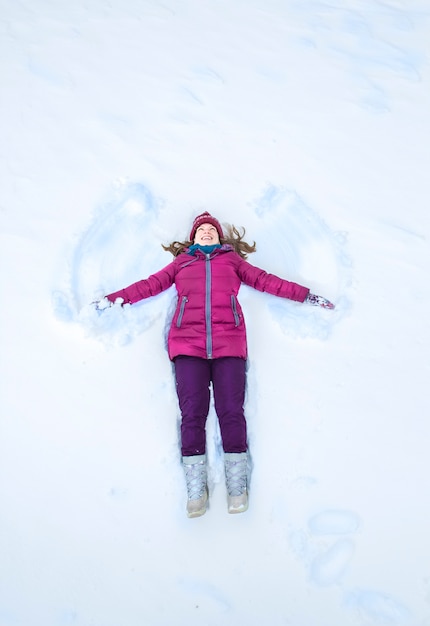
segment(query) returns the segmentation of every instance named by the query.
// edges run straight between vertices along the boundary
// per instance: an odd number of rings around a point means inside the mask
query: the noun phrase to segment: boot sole
[[[234,507],[233,503],[228,506],[228,513],[231,514],[237,514],[242,513],[248,510],[248,505],[249,501],[247,495],[246,502]]]
[[[237,507],[231,507],[228,509],[228,513],[231,514],[237,514],[245,512],[248,510],[248,504]]]
[[[207,507],[206,507],[202,509],[197,510],[199,511],[194,511],[190,513],[187,513],[187,517],[190,518],[190,519],[199,517],[205,514],[207,510]]]
[[[205,514],[208,508],[208,503],[209,499],[207,489],[206,492],[206,498],[204,502],[202,507],[200,509],[193,511],[187,511],[187,516],[189,519],[199,517]]]

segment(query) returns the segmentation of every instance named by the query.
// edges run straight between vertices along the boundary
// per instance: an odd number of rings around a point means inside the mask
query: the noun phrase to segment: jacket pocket
[[[231,305],[235,323],[235,326],[238,327],[240,323],[240,316],[238,312],[238,306],[237,301],[235,295],[231,294]]]
[[[183,296],[181,302],[178,317],[176,323],[177,328],[181,327],[183,317],[186,304],[188,302],[188,298],[185,296]]]

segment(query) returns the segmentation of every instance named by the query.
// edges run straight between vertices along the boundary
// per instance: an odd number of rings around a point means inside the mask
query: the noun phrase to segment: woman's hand
[[[122,307],[124,303],[124,299],[121,297],[116,298],[114,303],[106,297],[104,297],[100,300],[94,301],[91,303],[94,307],[98,314],[101,314],[108,309],[116,305],[117,305]]]
[[[309,292],[305,300],[305,302],[314,306],[319,306],[326,309],[334,309],[335,305],[328,300],[321,296],[313,294]]]
[[[101,300],[95,301],[91,303],[94,307],[97,312],[101,313],[112,306],[113,303],[109,301],[105,296]]]

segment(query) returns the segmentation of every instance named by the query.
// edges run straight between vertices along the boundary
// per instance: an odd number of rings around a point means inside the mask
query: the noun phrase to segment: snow
[[[430,582],[428,420],[430,219],[429,215],[430,5],[424,0],[287,0],[162,0],[23,1],[1,3],[1,251],[0,626],[161,626],[224,625],[319,626],[430,625]],[[242,288],[240,297],[247,321],[250,353],[246,409],[253,466],[249,512],[235,516],[227,515],[219,434],[213,408],[207,423],[211,507],[204,517],[190,521],[185,514],[185,490],[178,445],[178,411],[171,366],[165,351],[165,334],[174,301],[174,290],[139,304],[95,314],[90,302],[164,267],[172,258],[159,246],[186,237],[193,217],[203,210],[245,229],[258,248],[250,262],[307,286],[336,303],[334,312],[301,305]]]

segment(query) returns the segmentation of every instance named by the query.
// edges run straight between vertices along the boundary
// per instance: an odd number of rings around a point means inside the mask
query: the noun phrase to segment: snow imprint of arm
[[[257,265],[267,268],[280,277],[307,287],[313,292],[327,298],[337,306],[334,311],[326,311],[319,308],[308,307],[283,299],[268,296],[269,311],[284,333],[293,337],[308,337],[326,339],[330,334],[332,329],[348,312],[350,307],[348,289],[351,283],[351,262],[346,251],[346,236],[342,233],[332,231],[311,207],[306,204],[296,192],[287,188],[269,184],[255,203],[254,213],[256,221],[255,230],[258,234]]]
[[[70,256],[69,265],[61,286],[53,291],[52,300],[55,315],[62,321],[77,322],[83,327],[87,334],[108,344],[125,344],[152,325],[168,307],[165,300],[172,297],[170,290],[134,307],[132,313],[129,306],[114,306],[98,315],[90,303],[160,269],[166,264],[166,256],[153,232],[158,214],[158,204],[149,190],[140,183],[120,183],[108,192],[108,197],[95,212],[92,222],[77,240]]]

